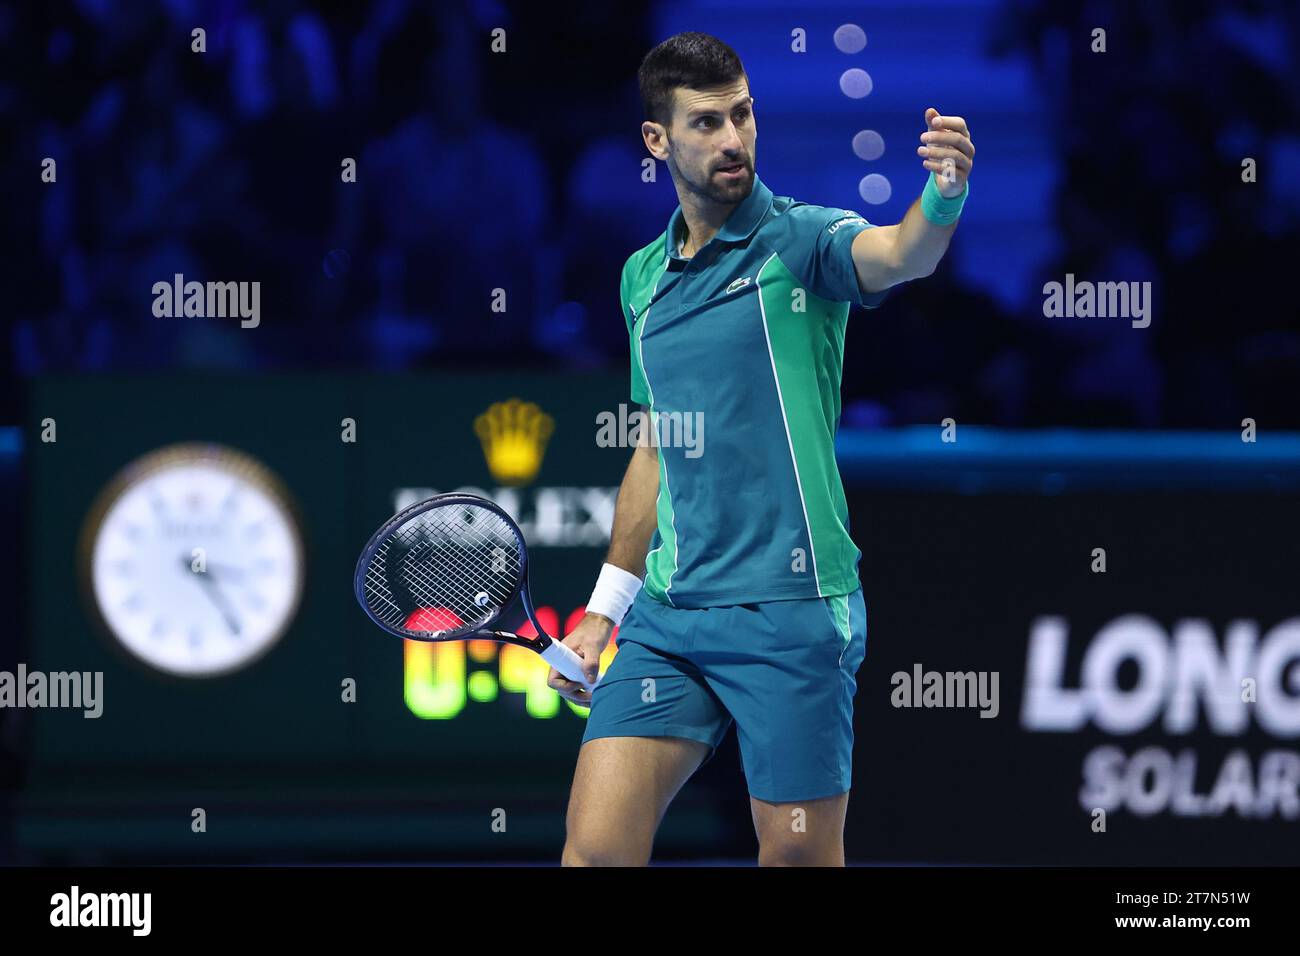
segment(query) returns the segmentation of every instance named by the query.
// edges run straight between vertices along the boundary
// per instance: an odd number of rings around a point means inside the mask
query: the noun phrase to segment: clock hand
[[[223,578],[233,578],[237,580],[241,580],[246,577],[247,573],[245,569],[223,564],[209,562],[208,567],[210,571],[219,571]]]
[[[208,572],[194,572],[188,556],[182,555],[181,559],[184,569],[193,576],[198,578],[203,587],[203,591],[221,614],[232,634],[238,635],[240,631],[239,623],[228,601],[215,580],[211,578]]]
[[[208,573],[219,572],[223,578],[231,578],[241,582],[248,574],[248,569],[222,563],[207,561],[205,565]],[[194,570],[189,557],[182,552],[181,558],[191,570]]]

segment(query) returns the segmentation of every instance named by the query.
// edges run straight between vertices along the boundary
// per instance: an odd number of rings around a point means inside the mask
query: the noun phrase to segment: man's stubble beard
[[[747,176],[745,180],[732,186],[720,187],[715,182],[713,172],[706,173],[706,182],[699,183],[686,176],[678,169],[678,174],[690,191],[712,202],[722,205],[734,205],[744,201],[752,192],[756,178],[751,160],[747,156],[744,160]]]

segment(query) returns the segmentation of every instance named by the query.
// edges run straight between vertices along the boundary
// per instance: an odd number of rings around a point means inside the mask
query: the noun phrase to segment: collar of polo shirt
[[[773,194],[755,174],[754,186],[749,196],[733,211],[715,237],[727,242],[740,242],[751,236],[767,214],[772,204]],[[670,257],[686,261],[680,252],[685,240],[682,212],[680,204],[671,215],[665,235],[665,246]]]

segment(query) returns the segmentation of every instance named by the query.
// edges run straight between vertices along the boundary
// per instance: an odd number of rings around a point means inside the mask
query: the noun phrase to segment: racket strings
[[[487,594],[491,604],[499,607],[511,597],[518,580],[517,568],[518,560],[513,534],[506,529],[509,538],[491,537],[474,530],[458,543],[458,547],[445,549],[432,560],[433,569],[441,569],[444,565],[451,573],[445,582],[432,576],[430,568],[422,561],[416,559],[414,549],[405,556],[403,571],[433,593],[440,594],[457,593],[454,589],[448,590],[447,583],[478,582],[483,584],[482,590],[473,592],[476,599],[481,599],[482,592]],[[508,546],[513,549],[516,574],[506,574],[510,564]],[[486,555],[491,557],[491,566],[485,569],[479,559]],[[477,600],[478,606],[484,606],[483,601]]]
[[[518,574],[491,573],[492,566],[481,560],[475,561],[473,551],[441,547],[435,552],[426,547],[418,545],[401,555],[402,548],[385,547],[368,574],[368,592],[372,586],[377,593],[378,607],[371,605],[377,611],[382,607],[388,623],[402,628],[413,613],[439,608],[454,615],[457,621],[467,624],[487,621],[512,597],[512,588],[507,578],[518,580]]]
[[[485,626],[512,600],[522,582],[523,547],[512,527],[494,511],[463,503],[432,508],[397,527],[376,550],[365,572],[365,595],[368,608],[387,625],[414,633],[437,633]],[[437,630],[429,630],[430,625],[441,625]]]

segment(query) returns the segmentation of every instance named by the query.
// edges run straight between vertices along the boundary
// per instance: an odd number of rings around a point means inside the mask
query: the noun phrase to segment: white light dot
[[[859,68],[851,68],[842,74],[839,81],[841,90],[846,96],[857,99],[862,98],[870,94],[873,85],[870,76],[866,71]]]
[[[864,177],[859,184],[859,194],[865,202],[875,205],[883,204],[889,200],[892,193],[892,188],[888,179],[882,175],[875,172]]]
[[[851,23],[842,25],[834,32],[834,43],[839,51],[846,54],[853,54],[861,51],[867,45],[867,39],[865,33],[860,26]]]
[[[865,160],[875,160],[881,157],[885,149],[883,138],[877,131],[863,129],[854,136],[852,143],[853,152],[859,158]]]

